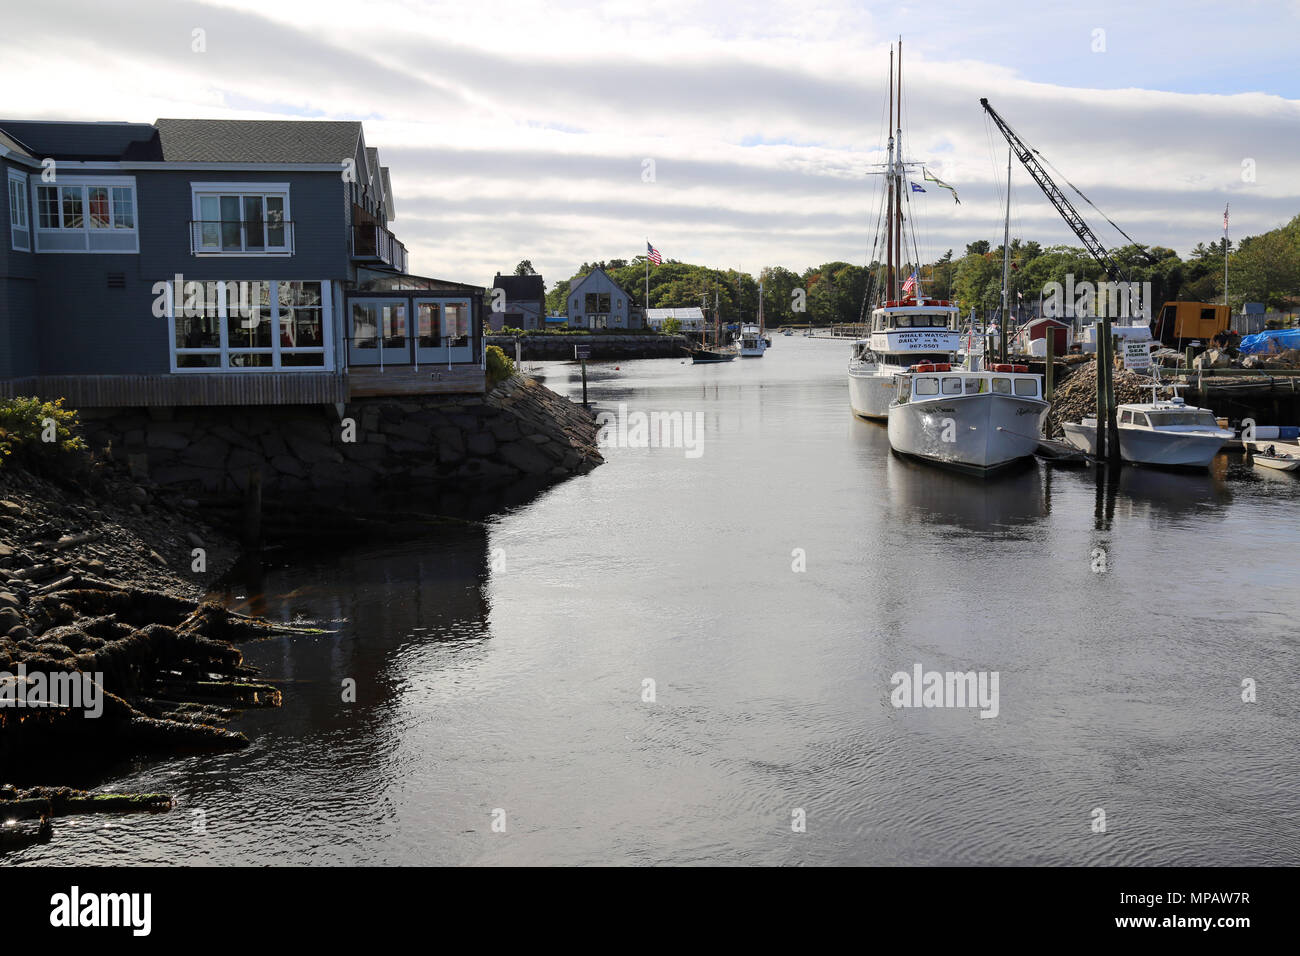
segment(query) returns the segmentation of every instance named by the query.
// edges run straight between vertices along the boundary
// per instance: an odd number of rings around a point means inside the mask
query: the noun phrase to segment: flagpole
[[[647,245],[646,262],[645,287],[645,301],[644,308],[646,315],[644,320],[648,326],[649,294],[649,269],[650,257],[649,250],[651,248],[647,237],[646,241]]]
[[[1224,241],[1223,245],[1224,257],[1224,282],[1225,286],[1224,297],[1224,304],[1228,307],[1228,214],[1229,204],[1225,204],[1224,225]]]

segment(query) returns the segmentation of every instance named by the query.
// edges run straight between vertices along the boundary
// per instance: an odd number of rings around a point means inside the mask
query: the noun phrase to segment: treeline
[[[865,266],[833,261],[799,272],[780,266],[764,268],[759,278],[733,269],[722,270],[666,259],[661,266],[650,266],[649,303],[650,308],[707,305],[711,311],[716,293],[723,321],[751,320],[757,315],[760,277],[763,284],[764,314],[768,325],[854,323],[861,320],[864,299],[875,300],[873,283],[880,280],[880,263]],[[1236,311],[1246,302],[1263,302],[1272,310],[1300,309],[1300,215],[1285,225],[1228,247],[1229,300]],[[1221,301],[1223,295],[1224,245],[1221,239],[1197,245],[1186,260],[1167,247],[1128,245],[1111,251],[1132,282],[1150,282],[1153,304],[1171,300]],[[1001,298],[1003,247],[981,240],[968,244],[959,258],[952,251],[920,268],[923,288],[932,297],[954,300],[965,310],[995,311]],[[1083,248],[1065,245],[1042,247],[1037,241],[1011,240],[1008,288],[1012,304],[1035,305],[1047,285],[1073,275],[1075,282],[1105,280],[1104,271]],[[596,267],[602,267],[641,305],[645,297],[645,257],[585,263],[572,278],[557,282],[548,294],[548,311],[565,313],[569,287]]]
[[[869,268],[844,262],[832,262],[798,272],[779,266],[765,268],[759,277],[732,269],[723,270],[666,259],[660,266],[649,266],[649,308],[704,306],[711,318],[715,297],[724,322],[757,319],[760,277],[763,285],[763,311],[767,325],[816,323],[820,325],[856,321],[872,274]],[[571,279],[558,281],[547,295],[547,307],[550,312],[566,312],[569,287],[597,267],[601,267],[641,305],[645,298],[645,256],[629,260],[620,259],[585,263]]]

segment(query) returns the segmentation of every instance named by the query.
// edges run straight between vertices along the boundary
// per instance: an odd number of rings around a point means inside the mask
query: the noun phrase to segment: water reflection
[[[1037,465],[1031,460],[992,479],[973,477],[890,454],[886,463],[886,478],[890,503],[904,520],[920,525],[951,524],[967,531],[1002,536],[1015,529],[1022,530],[1047,514],[1049,509],[1045,483]]]

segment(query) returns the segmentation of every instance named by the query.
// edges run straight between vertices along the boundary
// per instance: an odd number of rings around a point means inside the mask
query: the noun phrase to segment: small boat
[[[1154,389],[1160,387],[1157,383],[1153,388],[1153,402],[1121,404],[1116,412],[1121,459],[1132,463],[1168,467],[1206,468],[1234,433],[1220,427],[1212,411],[1188,405],[1179,397],[1166,400],[1154,400]],[[1097,418],[1092,416],[1077,423],[1062,422],[1066,440],[1090,456],[1097,455]]]
[[[1295,471],[1300,469],[1300,455],[1293,454],[1278,450],[1272,445],[1268,445],[1264,449],[1253,452],[1251,460],[1254,465],[1281,471]]]
[[[767,343],[760,333],[759,325],[747,324],[742,326],[738,341],[739,355],[743,358],[762,357],[767,347]]]
[[[1046,438],[1041,438],[1035,451],[1035,457],[1046,463],[1061,466],[1081,465],[1087,463],[1087,456],[1068,442]]]
[[[947,363],[921,363],[896,376],[897,392],[888,409],[888,436],[894,452],[984,478],[1034,455],[1040,441],[1041,424],[1050,406],[1042,397],[1042,380],[1025,366],[999,364],[986,371],[967,371]]]
[[[705,347],[687,348],[687,352],[691,357],[693,364],[709,364],[729,362],[735,359],[737,355],[736,351],[728,348]]]

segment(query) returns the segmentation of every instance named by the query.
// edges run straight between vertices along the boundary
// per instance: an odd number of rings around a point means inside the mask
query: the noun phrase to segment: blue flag
[[[927,191],[919,184],[915,182],[911,182],[910,184],[913,192],[919,192],[923,193]]]

